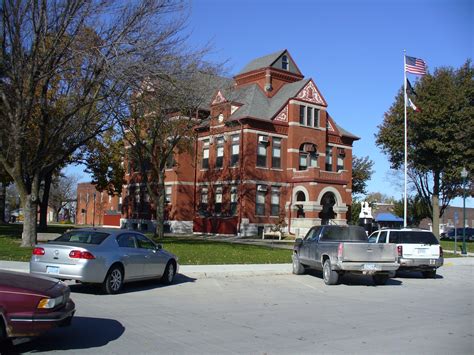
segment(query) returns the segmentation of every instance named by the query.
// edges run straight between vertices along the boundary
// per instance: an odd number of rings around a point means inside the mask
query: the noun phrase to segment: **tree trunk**
[[[156,204],[156,221],[155,236],[160,239],[164,237],[164,213],[165,197],[164,172],[160,171],[158,175],[157,192],[157,198],[155,202]]]
[[[21,247],[30,247],[35,245],[37,240],[37,222],[38,206],[38,202],[34,195],[29,194],[22,198],[23,212],[24,217],[22,239]]]
[[[5,214],[6,196],[6,184],[2,183],[0,183],[0,224],[5,224]]]
[[[439,239],[439,222],[440,218],[439,195],[440,174],[436,172],[433,175],[434,180],[433,183],[432,207],[433,214],[432,217],[433,234]]]
[[[42,199],[39,204],[40,210],[39,231],[43,231],[43,232],[47,230],[47,217],[49,198],[50,191],[52,180],[52,172],[47,174],[44,180],[44,187]]]

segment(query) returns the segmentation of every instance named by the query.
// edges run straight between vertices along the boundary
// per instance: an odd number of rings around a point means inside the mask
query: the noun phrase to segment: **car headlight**
[[[51,309],[59,305],[63,302],[64,296],[61,295],[61,296],[54,298],[45,298],[41,299],[37,307],[37,308],[42,309]]]

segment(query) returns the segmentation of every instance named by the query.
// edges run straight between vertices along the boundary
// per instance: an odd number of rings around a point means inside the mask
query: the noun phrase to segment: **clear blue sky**
[[[389,176],[390,167],[386,157],[375,144],[374,136],[385,112],[391,105],[397,92],[403,84],[403,49],[408,55],[424,59],[430,71],[439,66],[459,67],[469,58],[474,58],[474,8],[472,0],[331,0],[192,0],[187,30],[190,34],[189,43],[196,48],[211,42],[213,50],[208,59],[220,62],[228,61],[229,75],[234,75],[253,59],[283,49],[288,49],[305,77],[313,79],[328,103],[328,110],[337,123],[362,138],[354,144],[353,153],[359,156],[368,155],[375,163],[375,173],[368,185],[369,192],[380,192],[400,198],[402,191]]]

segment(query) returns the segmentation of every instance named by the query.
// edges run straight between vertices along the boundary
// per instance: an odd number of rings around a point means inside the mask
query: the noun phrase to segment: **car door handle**
[[[122,256],[125,258],[128,258],[130,256],[126,254]]]
[[[150,257],[150,255],[145,255],[145,258],[149,259]]]

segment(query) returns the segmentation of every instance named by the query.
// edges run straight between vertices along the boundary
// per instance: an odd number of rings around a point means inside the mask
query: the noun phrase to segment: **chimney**
[[[271,82],[271,78],[270,69],[268,68],[266,69],[265,80],[265,86],[264,88],[267,93],[271,92],[273,90]]]

